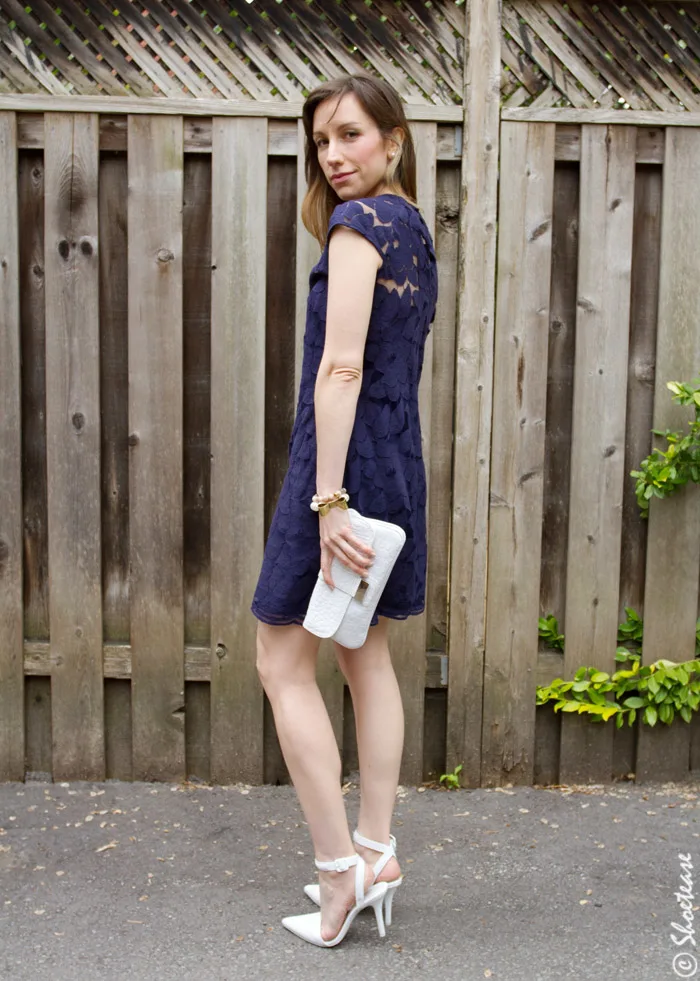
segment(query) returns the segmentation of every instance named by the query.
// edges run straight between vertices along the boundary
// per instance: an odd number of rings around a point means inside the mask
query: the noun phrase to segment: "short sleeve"
[[[327,237],[327,243],[334,227],[338,225],[344,225],[358,232],[374,246],[383,260],[386,258],[388,240],[392,230],[392,222],[390,216],[382,217],[377,211],[379,202],[372,203],[367,199],[355,199],[339,203],[332,212],[329,222]]]

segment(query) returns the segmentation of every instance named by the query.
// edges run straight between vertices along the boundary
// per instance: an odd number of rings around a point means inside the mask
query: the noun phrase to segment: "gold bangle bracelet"
[[[332,501],[318,506],[318,512],[320,517],[326,516],[331,508],[338,507],[344,510],[348,509],[347,501],[343,498],[339,498]]]

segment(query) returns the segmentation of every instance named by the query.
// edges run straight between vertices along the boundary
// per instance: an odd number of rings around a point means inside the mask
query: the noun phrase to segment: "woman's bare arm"
[[[344,226],[336,226],[329,242],[329,278],[325,344],[315,386],[315,414],[317,445],[317,493],[324,495],[339,489],[342,483],[362,379],[364,352],[377,273],[383,261],[373,245],[357,232]],[[321,546],[321,570],[326,583],[332,587],[331,563],[333,555],[361,576],[366,574],[373,560],[374,552],[353,535],[347,513],[334,507],[325,517],[319,517]]]
[[[353,427],[361,384],[364,352],[377,272],[382,263],[381,257],[373,245],[357,232],[344,226],[336,226],[329,241],[329,270],[325,344],[315,386],[315,413],[317,444],[317,492],[322,495],[338,489],[342,484],[350,437]]]

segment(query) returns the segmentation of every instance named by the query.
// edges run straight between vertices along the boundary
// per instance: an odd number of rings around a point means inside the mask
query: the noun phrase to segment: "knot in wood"
[[[131,433],[128,437],[128,446],[134,446],[138,445],[139,441],[139,436],[135,433]]]
[[[79,248],[82,255],[89,257],[93,255],[96,251],[96,242],[92,237],[84,236],[79,240]]]
[[[173,252],[170,250],[165,248],[161,248],[157,253],[157,257],[158,261],[164,263],[168,262],[173,261],[175,257]]]
[[[224,643],[218,643],[216,647],[216,652],[215,650],[216,655],[220,660],[227,656],[227,649]]]
[[[74,427],[77,431],[81,431],[83,429],[85,422],[85,418],[82,412],[77,412],[73,414],[71,421]]]
[[[66,239],[62,239],[58,244],[58,252],[62,259],[67,260],[69,256],[70,252],[70,244]]]

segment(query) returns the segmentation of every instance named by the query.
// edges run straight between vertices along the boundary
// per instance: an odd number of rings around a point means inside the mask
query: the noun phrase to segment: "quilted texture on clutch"
[[[347,510],[353,532],[360,539],[373,547],[376,556],[364,579],[334,556],[331,565],[331,573],[335,590],[326,584],[320,570],[303,624],[308,631],[322,638],[331,637],[344,647],[356,649],[364,645],[372,618],[388,578],[406,540],[406,532],[400,527],[392,523],[362,516],[353,508]]]

